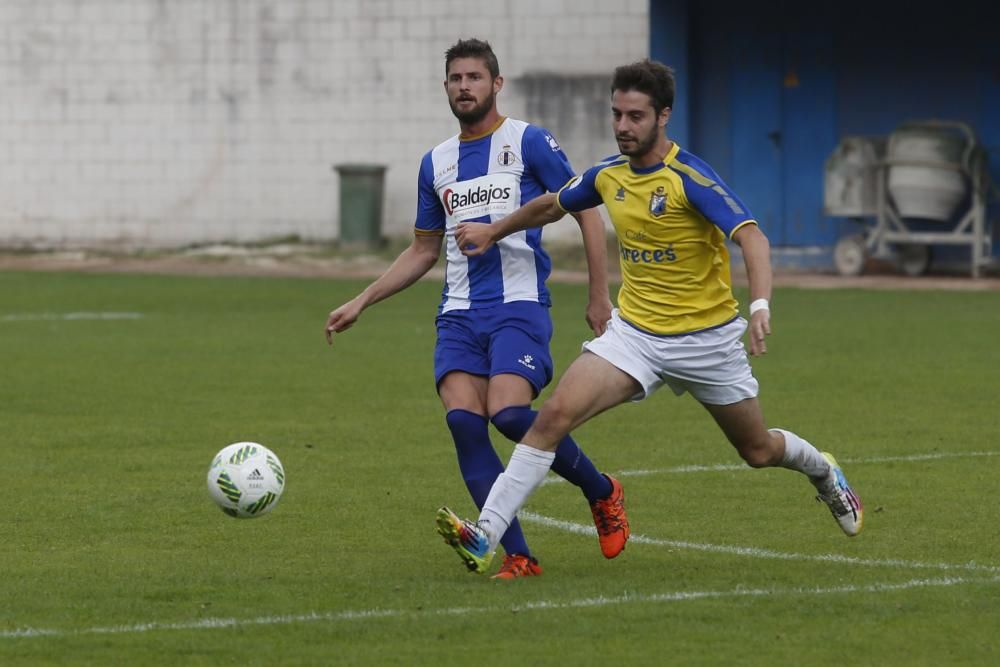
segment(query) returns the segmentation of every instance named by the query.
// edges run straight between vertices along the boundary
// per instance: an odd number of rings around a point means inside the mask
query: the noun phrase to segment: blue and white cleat
[[[861,531],[863,526],[863,506],[860,499],[851,488],[847,482],[842,470],[832,455],[826,452],[822,452],[822,456],[827,460],[831,467],[831,472],[824,489],[820,489],[816,499],[825,503],[845,534],[851,537],[858,535]]]
[[[445,540],[458,554],[470,571],[481,574],[485,572],[491,563],[494,553],[490,548],[489,539],[485,531],[475,523],[460,518],[446,506],[438,510],[436,520],[438,532]]]

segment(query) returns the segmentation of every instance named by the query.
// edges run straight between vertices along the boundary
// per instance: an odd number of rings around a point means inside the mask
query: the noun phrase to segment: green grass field
[[[504,583],[469,574],[434,532],[434,512],[442,503],[473,515],[432,382],[433,318],[440,286],[432,280],[375,307],[328,349],[321,333],[326,313],[364,286],[357,281],[0,272],[0,448],[5,509],[0,517],[0,664],[647,665],[920,665],[1000,663],[1000,511],[996,500],[1000,470],[1000,293],[777,290],[769,355],[754,363],[769,424],[793,429],[837,456],[866,505],[865,533],[853,540],[843,536],[804,478],[784,470],[745,470],[705,412],[688,397],[676,398],[668,390],[600,416],[575,434],[599,467],[621,476],[634,536],[623,556],[608,562],[601,556],[583,497],[564,482],[543,485],[522,516],[529,541],[546,570],[544,577]],[[237,440],[257,440],[276,450],[287,470],[287,490],[273,514],[249,522],[229,519],[210,503],[203,479],[215,451]],[[561,373],[586,337],[583,286],[556,285],[554,356]],[[505,461],[511,446],[493,434]]]

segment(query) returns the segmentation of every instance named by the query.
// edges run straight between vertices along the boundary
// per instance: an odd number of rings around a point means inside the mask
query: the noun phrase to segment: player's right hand
[[[475,256],[483,254],[494,244],[489,223],[462,222],[456,226],[455,236],[458,247],[465,256]]]
[[[357,320],[362,310],[355,299],[345,304],[330,312],[324,330],[325,336],[328,343],[332,345],[333,334],[343,332],[352,326]]]

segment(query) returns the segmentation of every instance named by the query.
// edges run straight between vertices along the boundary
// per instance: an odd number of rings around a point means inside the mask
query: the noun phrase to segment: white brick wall
[[[591,108],[583,98],[544,99],[546,76],[577,81],[577,90],[599,88],[616,65],[646,56],[648,49],[648,0],[615,3],[581,0],[1,0],[0,11],[0,211],[0,245],[119,244],[130,246],[168,246],[222,240],[246,241],[295,234],[309,240],[337,238],[338,183],[331,165],[344,162],[388,163],[384,232],[408,236],[414,215],[416,169],[424,152],[458,130],[443,93],[443,51],[461,36],[488,38],[497,52],[507,84],[499,99],[500,112],[548,125],[560,139],[578,170],[614,151],[603,108]]]

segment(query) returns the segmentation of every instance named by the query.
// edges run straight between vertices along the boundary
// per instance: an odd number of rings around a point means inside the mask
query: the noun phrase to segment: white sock
[[[500,540],[519,510],[534,491],[543,481],[555,458],[555,452],[541,450],[519,443],[515,448],[505,471],[497,478],[483,506],[479,519],[479,524],[489,536],[491,550],[495,549]]]
[[[798,471],[808,476],[816,488],[825,487],[831,469],[829,463],[814,446],[804,439],[790,431],[776,428],[769,430],[783,434],[785,442],[785,454],[779,466]]]

